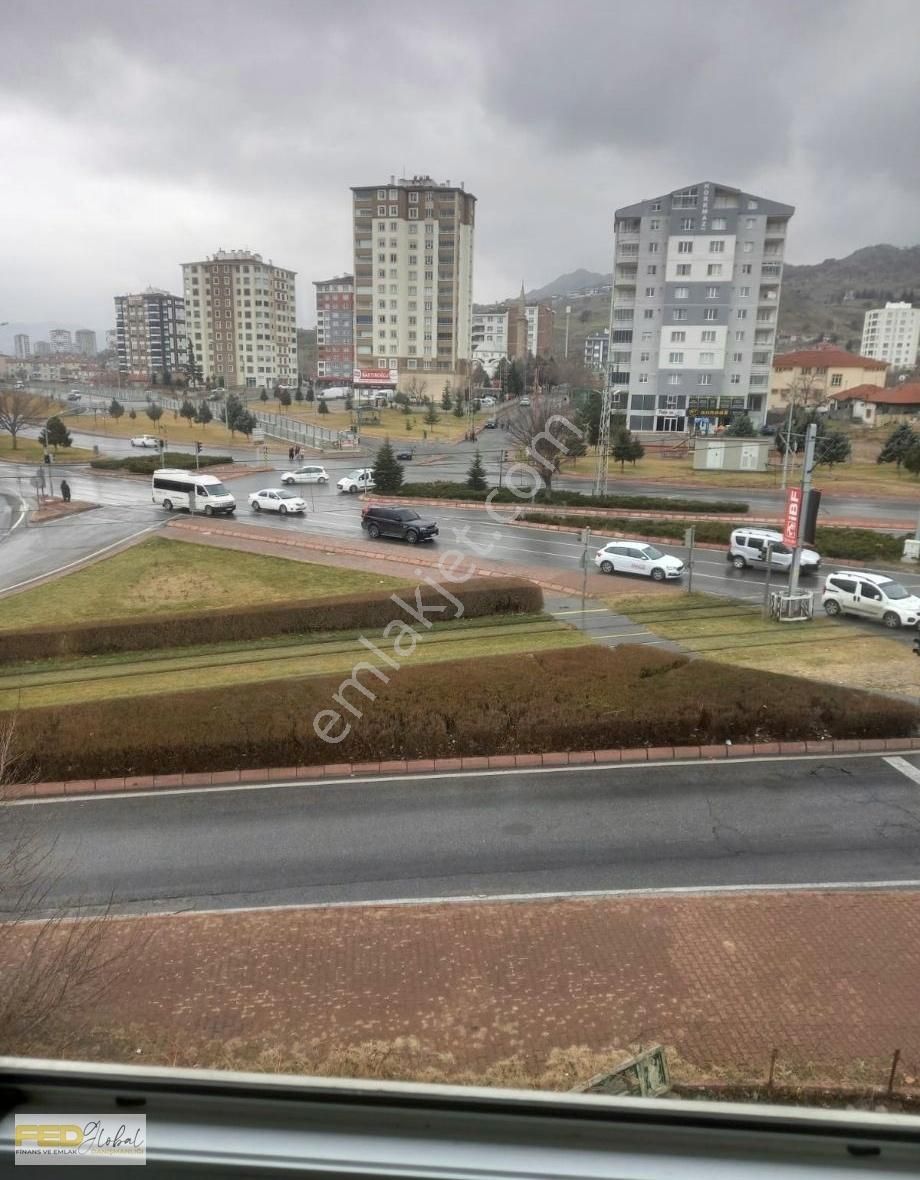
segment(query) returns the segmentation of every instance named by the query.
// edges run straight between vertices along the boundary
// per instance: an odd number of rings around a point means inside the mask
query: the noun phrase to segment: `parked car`
[[[21,381],[16,381],[14,389],[18,390],[23,390],[25,387],[25,382]]]
[[[306,502],[297,494],[291,491],[282,489],[265,489],[249,494],[249,505],[255,511],[275,511],[282,515],[290,513],[304,513],[307,507]]]
[[[785,571],[791,570],[794,549],[785,543],[782,534],[777,531],[751,528],[739,528],[732,531],[727,558],[737,570],[749,568],[767,568],[767,547],[770,546],[770,566]],[[800,574],[807,575],[817,573],[820,567],[821,557],[817,552],[809,548],[803,548],[800,563]]]
[[[339,491],[352,494],[374,489],[375,485],[373,481],[371,469],[356,469],[339,480],[336,485]]]
[[[410,449],[403,449],[395,453],[395,458],[400,461],[412,461],[414,458],[414,451]]]
[[[488,420],[484,424],[484,429],[496,429],[498,426],[497,420],[493,418]]]
[[[280,478],[281,484],[290,485],[297,483],[312,484],[326,484],[329,477],[324,467],[317,465],[306,465],[282,474]]]
[[[67,400],[71,402],[76,402],[82,400],[82,395],[80,391],[76,390],[71,390],[67,396]]]
[[[916,626],[920,620],[920,598],[912,594],[900,583],[888,576],[860,571],[837,571],[826,578],[821,603],[829,616],[845,614],[881,620],[885,626],[894,629],[904,626]]]
[[[680,559],[664,553],[648,543],[636,541],[617,541],[609,543],[597,552],[594,562],[604,574],[627,573],[647,576],[658,582],[681,577],[684,571],[684,564]]]
[[[394,537],[405,540],[411,544],[427,541],[433,541],[440,531],[435,521],[423,518],[416,510],[407,507],[371,505],[362,512],[361,527],[367,531],[369,537],[373,539],[383,536]]]
[[[496,399],[491,396],[485,396],[480,399],[480,404],[482,408],[493,408],[496,404]]]
[[[130,438],[130,445],[134,447],[148,448],[147,447],[157,448],[159,444],[158,437],[145,434],[145,435],[137,436]]]
[[[529,396],[524,396],[519,400],[519,405],[523,407],[529,407],[531,404],[531,400]]]

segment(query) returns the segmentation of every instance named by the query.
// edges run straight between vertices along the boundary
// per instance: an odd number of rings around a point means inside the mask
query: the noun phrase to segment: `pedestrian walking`
[[[64,503],[69,503],[71,500],[71,489],[66,479],[62,479],[61,484],[61,495]]]
[[[293,462],[295,455],[295,450],[293,446],[290,446],[288,454],[289,458],[289,462]]]
[[[294,447],[294,458],[299,461],[302,456],[302,449],[299,443]]]

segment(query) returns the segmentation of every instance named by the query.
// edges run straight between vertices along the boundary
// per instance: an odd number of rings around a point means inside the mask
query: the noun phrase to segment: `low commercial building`
[[[791,399],[819,406],[836,394],[865,385],[884,387],[888,365],[885,361],[854,354],[832,346],[819,346],[813,348],[776,355],[773,360],[769,401],[769,409],[774,410],[787,408]]]
[[[699,438],[695,441],[693,455],[693,469],[740,471],[765,471],[769,469],[770,454],[775,441],[771,438],[722,437]]]

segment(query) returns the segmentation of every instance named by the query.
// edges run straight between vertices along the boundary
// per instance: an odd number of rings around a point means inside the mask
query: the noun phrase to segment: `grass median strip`
[[[407,586],[407,579],[202,545],[154,537],[112,557],[60,579],[5,598],[0,611],[0,630],[8,631],[59,624],[183,613],[195,610],[242,606]]]
[[[851,622],[830,619],[821,614],[808,623],[780,623],[763,620],[759,609],[709,595],[695,593],[675,596],[621,595],[606,599],[609,606],[660,636],[678,642],[686,650],[715,661],[759,670],[780,672],[850,687],[920,697],[920,664],[908,646],[880,634],[876,636],[856,629]]]
[[[368,651],[358,644],[358,633],[344,636],[340,633],[298,642],[214,652],[206,650],[192,656],[174,651],[157,658],[112,661],[103,666],[69,666],[56,670],[48,664],[39,671],[26,666],[0,677],[0,711],[127,697],[140,697],[204,687],[232,686],[350,671],[357,662],[368,657]],[[411,659],[413,664],[527,652],[588,644],[590,640],[566,624],[544,616],[522,616],[513,620],[473,621],[434,626]],[[373,633],[367,637],[383,651],[392,651],[393,642]]]

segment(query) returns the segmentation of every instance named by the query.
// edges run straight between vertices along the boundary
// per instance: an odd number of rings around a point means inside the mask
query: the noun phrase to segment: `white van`
[[[183,509],[190,511],[203,511],[206,515],[231,514],[236,510],[236,500],[217,477],[198,472],[164,468],[154,472],[152,478],[152,498],[154,503],[162,505],[166,510]]]
[[[748,567],[765,568],[767,564],[767,550],[769,545],[770,555],[770,565],[774,568],[787,571],[792,567],[793,549],[785,543],[781,532],[751,527],[742,527],[732,530],[727,558],[737,570],[742,570]],[[803,546],[800,564],[801,575],[816,574],[820,567],[821,559],[818,552]]]

